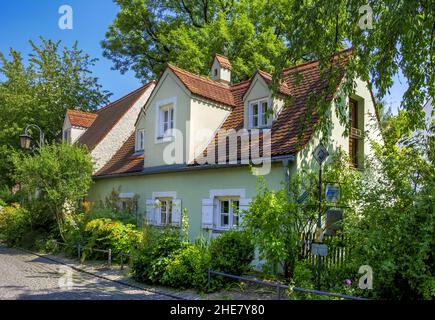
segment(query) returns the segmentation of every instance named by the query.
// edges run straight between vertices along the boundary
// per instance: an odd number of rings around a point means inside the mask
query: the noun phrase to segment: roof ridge
[[[97,113],[95,112],[89,112],[80,110],[72,109],[67,109],[67,113],[70,112],[74,112],[84,114],[95,116],[97,116]]]
[[[282,73],[283,71],[283,74],[292,70],[300,68],[307,68],[308,66],[309,65],[314,64],[318,64],[320,61],[320,59],[314,59],[316,60],[311,60],[303,63],[294,65],[289,67],[283,68]],[[351,53],[353,50],[353,48],[348,48],[343,50],[342,50],[334,54],[332,58],[335,58],[341,55]]]
[[[111,102],[107,105],[97,110],[97,114],[101,111],[110,107],[117,103],[118,103],[137,93],[141,90],[143,90],[150,86],[151,84],[156,82],[155,80],[151,80],[151,81],[145,84],[131,92],[124,96],[112,102]]]
[[[189,75],[197,78],[200,80],[202,80],[210,83],[211,84],[216,85],[225,89],[231,88],[230,87],[230,86],[211,79],[207,78],[204,76],[197,74],[195,74],[191,72],[168,63],[169,64],[167,64],[170,69],[175,69],[175,70]]]

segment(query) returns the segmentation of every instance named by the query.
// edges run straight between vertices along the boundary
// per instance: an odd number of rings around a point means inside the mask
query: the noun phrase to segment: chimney
[[[211,73],[212,80],[218,81],[225,84],[229,84],[231,81],[231,71],[232,67],[230,62],[228,58],[224,56],[219,54],[215,54],[212,66]]]

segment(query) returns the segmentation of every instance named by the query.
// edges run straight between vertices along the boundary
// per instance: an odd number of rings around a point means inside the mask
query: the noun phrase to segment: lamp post
[[[26,150],[30,150],[31,148],[32,137],[30,136],[28,132],[30,128],[34,128],[38,130],[39,132],[39,147],[42,147],[44,143],[44,134],[41,128],[35,124],[31,124],[26,126],[24,133],[20,135],[20,142],[21,148],[22,148]]]
[[[319,207],[318,208],[317,229],[316,234],[318,243],[322,243],[322,232],[323,234],[321,221],[322,211],[322,165],[324,161],[328,158],[329,154],[326,148],[320,143],[315,149],[313,155],[319,165],[319,170],[318,193],[318,202]],[[321,257],[320,253],[317,253],[317,271],[316,284],[317,290],[320,290],[320,284],[321,262]]]

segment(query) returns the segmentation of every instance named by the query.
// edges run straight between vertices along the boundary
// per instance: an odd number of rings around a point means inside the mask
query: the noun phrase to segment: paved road
[[[74,270],[66,266],[32,254],[23,252],[18,250],[0,247],[0,299],[59,300],[57,299],[74,300],[82,299],[91,300],[107,300],[111,299],[122,300],[159,300],[168,299],[168,297],[151,292],[137,289],[118,283],[100,278]]]

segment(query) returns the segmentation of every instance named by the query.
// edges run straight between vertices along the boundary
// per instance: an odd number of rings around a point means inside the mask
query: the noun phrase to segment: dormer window
[[[215,67],[214,72],[214,77],[217,77],[218,75],[218,71]]]
[[[269,99],[260,99],[262,100],[251,101],[249,104],[249,129],[256,128],[265,128],[271,126],[271,116],[268,111],[269,109]]]
[[[144,146],[145,130],[141,129],[136,131],[136,146],[135,151],[142,151],[144,150]]]

